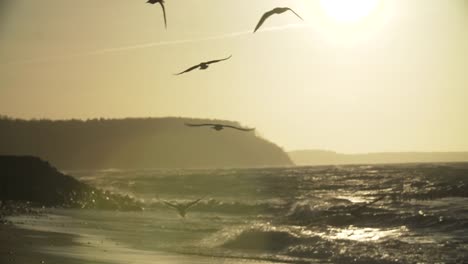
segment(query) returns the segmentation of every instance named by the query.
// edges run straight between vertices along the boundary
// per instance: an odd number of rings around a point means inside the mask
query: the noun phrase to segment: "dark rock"
[[[136,210],[141,208],[139,204],[130,198],[101,191],[60,172],[48,163],[36,157],[28,156],[0,156],[0,200],[5,201],[19,201],[30,202],[35,206],[55,206],[81,208],[112,209],[113,210]],[[2,208],[6,204],[2,202]]]

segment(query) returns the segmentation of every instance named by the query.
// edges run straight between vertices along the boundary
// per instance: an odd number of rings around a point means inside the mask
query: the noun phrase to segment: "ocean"
[[[81,259],[86,263],[97,261],[107,263],[468,263],[468,164],[454,164],[356,165],[344,166],[201,170],[125,170],[71,171],[66,173],[94,186],[116,193],[127,195],[144,203],[144,210],[127,212],[99,210],[45,208],[40,215],[10,217],[16,227],[75,235],[81,247],[43,245],[40,251]],[[199,202],[188,209],[186,217],[182,218],[175,209],[164,203],[187,203],[201,198]]]

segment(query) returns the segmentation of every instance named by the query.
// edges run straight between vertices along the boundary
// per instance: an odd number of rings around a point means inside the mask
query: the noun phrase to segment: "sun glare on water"
[[[342,23],[353,23],[358,22],[363,19],[371,15],[377,8],[381,0],[320,0],[320,4],[326,14],[332,18],[336,21]]]

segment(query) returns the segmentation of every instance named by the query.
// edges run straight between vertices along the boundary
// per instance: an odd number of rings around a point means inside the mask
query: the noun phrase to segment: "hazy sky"
[[[341,152],[403,151],[468,151],[468,1],[460,0],[308,0],[296,1],[248,0],[167,0],[168,30],[164,30],[160,5],[145,4],[145,0],[0,0],[0,114],[24,118],[160,117],[177,116],[238,120],[244,125],[256,127],[260,135],[289,150],[310,148],[335,150]],[[291,14],[273,17],[265,23],[263,31],[250,34],[263,11],[287,4],[304,18],[304,23]],[[173,74],[201,61],[226,57],[232,54],[232,60],[212,66],[208,71],[196,71],[177,77]]]

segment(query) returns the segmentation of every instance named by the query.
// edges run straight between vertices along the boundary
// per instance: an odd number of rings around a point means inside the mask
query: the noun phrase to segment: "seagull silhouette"
[[[191,71],[198,68],[201,70],[204,70],[208,68],[210,64],[216,63],[230,59],[232,56],[231,54],[229,57],[222,59],[214,60],[200,63],[200,64],[193,66],[189,68],[182,72],[175,74],[176,75],[180,75]]]
[[[212,124],[208,123],[204,124],[191,124],[187,123],[185,124],[186,126],[195,127],[209,126],[213,129],[217,131],[223,130],[225,128],[230,128],[242,131],[252,131],[256,129],[254,128],[242,128],[234,126],[229,125],[217,124]]]
[[[167,24],[166,13],[164,3],[165,0],[148,0],[147,3],[152,4],[159,3],[161,6],[163,12],[165,27],[167,30]]]
[[[265,13],[263,15],[259,21],[254,31],[254,33],[258,30],[269,17],[275,14],[281,14],[287,11],[291,11],[292,12],[298,17],[302,20],[303,20],[301,16],[300,16],[294,11],[290,8],[286,7],[279,7],[272,9],[272,10]]]
[[[202,197],[194,201],[185,203],[172,203],[167,201],[161,200],[160,201],[162,202],[169,207],[176,209],[181,217],[184,219],[187,213],[187,210],[193,206],[198,203],[203,199],[206,197]],[[159,198],[157,199],[159,200]]]

